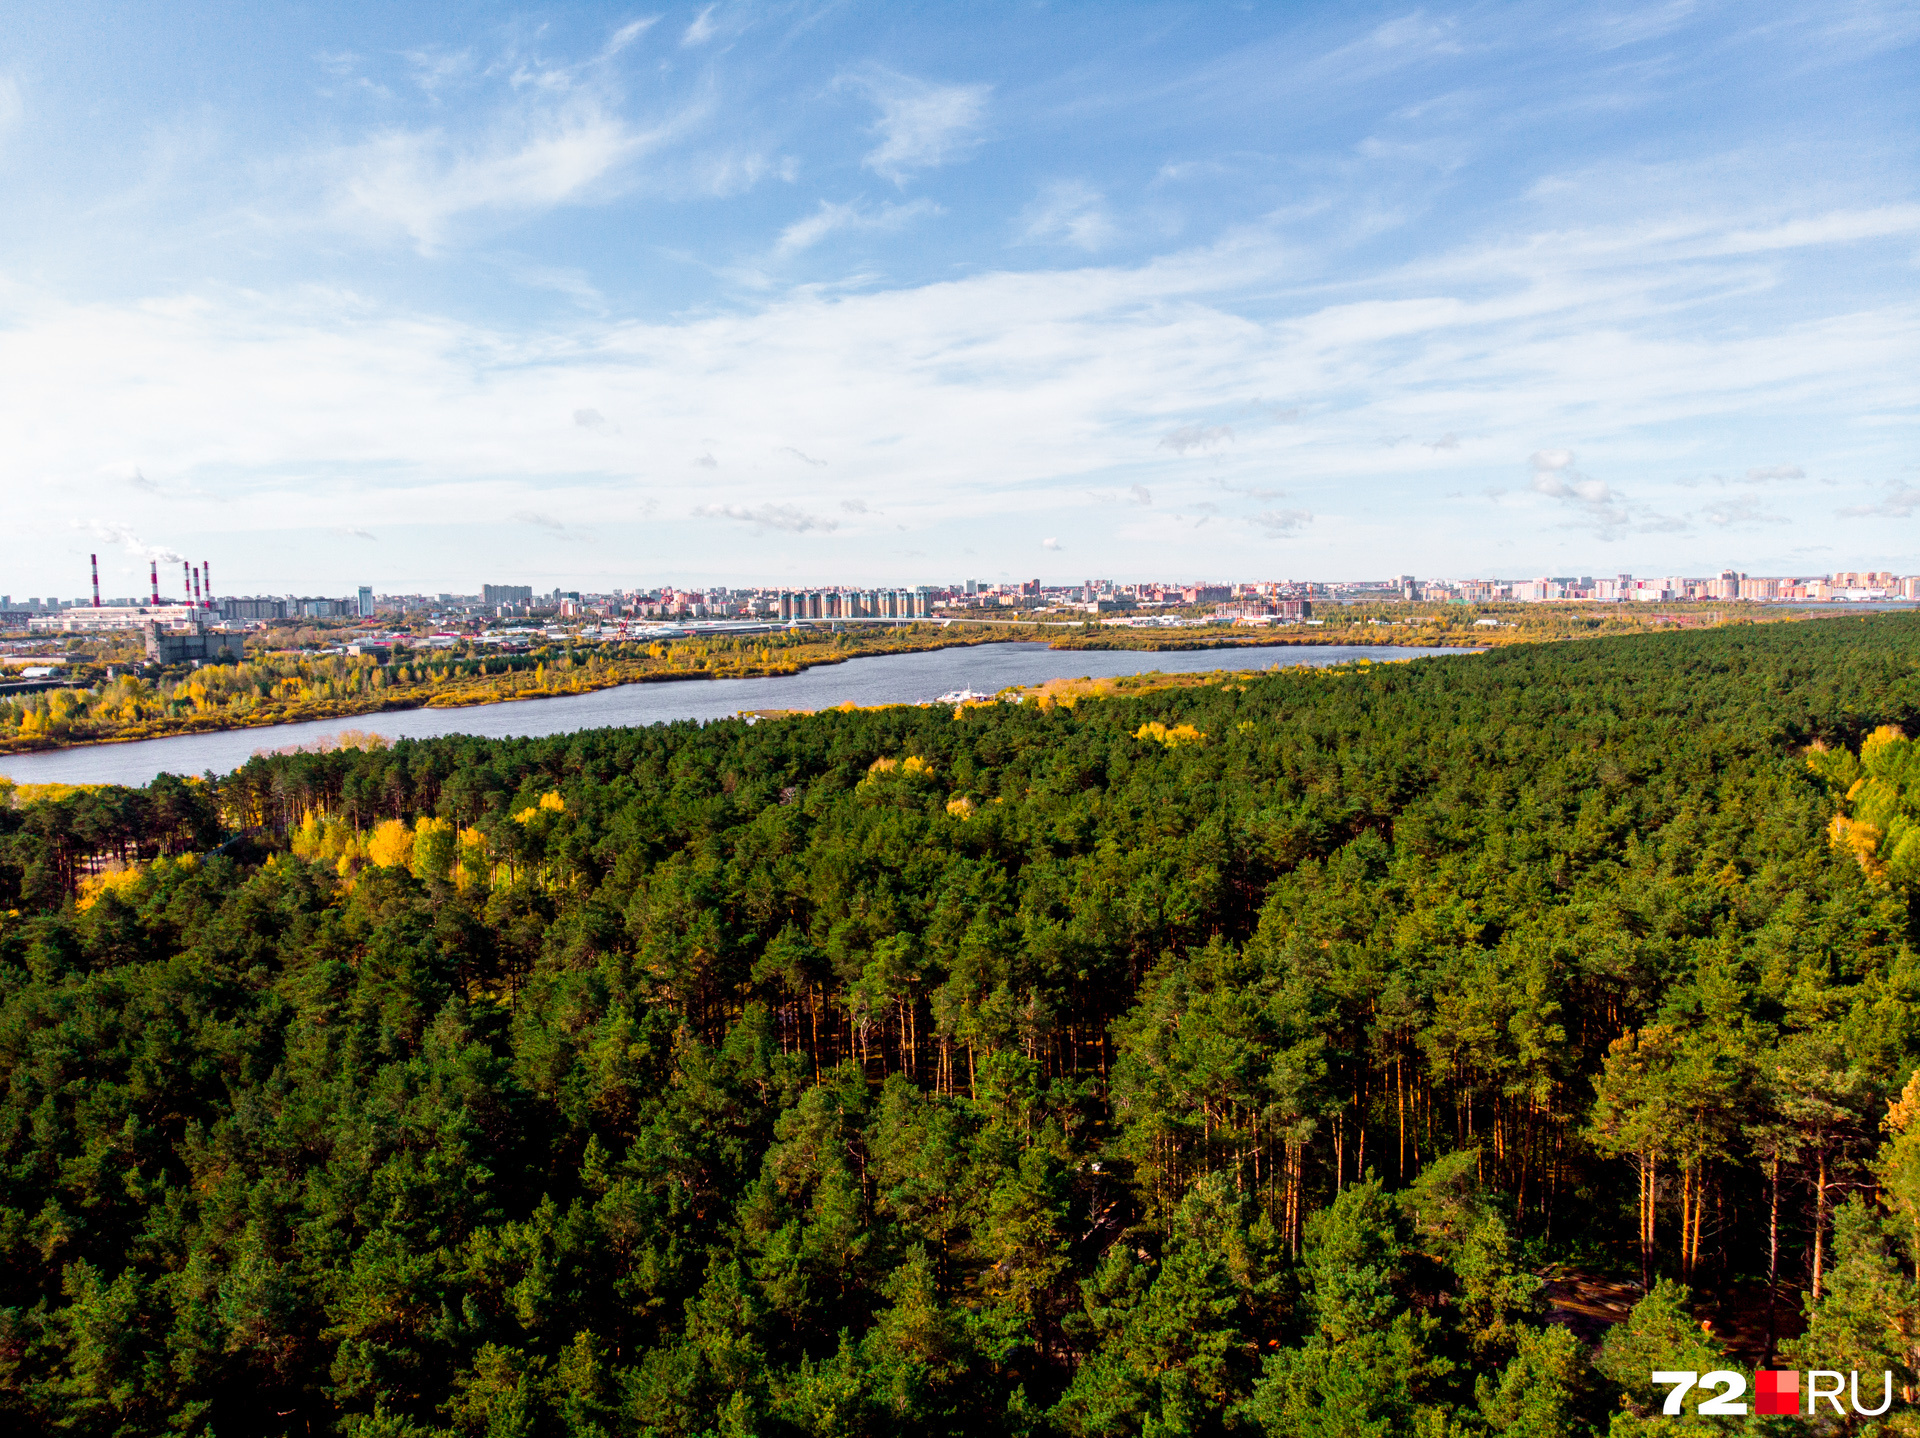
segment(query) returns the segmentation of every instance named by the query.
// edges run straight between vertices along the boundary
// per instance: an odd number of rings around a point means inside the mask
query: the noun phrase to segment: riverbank
[[[170,682],[126,677],[0,705],[0,758],[80,747],[392,715],[424,709],[449,710],[589,694],[630,685],[788,677],[853,659],[998,644],[1043,643],[1057,650],[1166,653],[1306,646],[1317,648],[1406,644],[1409,636],[1387,627],[1344,626],[1338,631],[1211,631],[1092,629],[1076,625],[951,621],[897,627],[743,635],[697,635],[670,641],[550,642],[524,655],[501,657],[469,652],[424,651],[382,659],[369,656],[279,654],[256,655],[240,666],[202,669]],[[1420,647],[1485,646],[1482,635],[1446,634]]]
[[[459,709],[587,694],[628,685],[790,676],[856,658],[1019,640],[1027,635],[916,625],[905,629],[739,639],[724,635],[650,644],[547,644],[525,656],[523,662],[427,652],[389,663],[332,656],[260,656],[232,670],[200,670],[183,686],[185,697],[158,696],[173,712],[147,712],[156,707],[133,683],[123,705],[59,702],[61,694],[113,700],[107,684],[93,690],[59,690],[44,702],[45,723],[0,734],[0,757],[72,748],[406,713],[423,709]],[[218,692],[229,676],[239,681],[237,693]]]
[[[187,775],[230,772],[257,752],[336,745],[344,728],[374,730],[390,741],[464,734],[482,738],[536,737],[604,728],[732,719],[751,712],[771,713],[926,703],[961,690],[987,695],[1033,688],[1057,679],[1098,680],[1149,674],[1235,673],[1260,667],[1330,667],[1353,661],[1452,656],[1460,651],[1378,646],[1320,646],[1226,659],[1217,653],[1063,652],[1032,642],[988,643],[869,657],[858,663],[823,664],[793,675],[758,678],[716,678],[702,684],[637,683],[589,692],[450,710],[419,707],[384,714],[192,734],[130,743],[82,746],[0,758],[0,772],[19,782],[145,784],[161,771]]]

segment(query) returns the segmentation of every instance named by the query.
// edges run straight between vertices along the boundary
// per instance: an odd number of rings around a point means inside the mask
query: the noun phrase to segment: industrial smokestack
[[[97,554],[90,554],[90,559],[92,571],[92,606],[97,609],[101,607],[98,572]]]
[[[196,608],[201,607],[201,588],[199,572],[197,568],[190,568],[192,588],[190,596],[190,603]]]
[[[157,574],[157,561],[150,561],[150,572],[151,602],[154,607],[159,607],[160,603]]]
[[[201,568],[205,587],[205,606],[210,612],[214,607],[213,591],[211,587],[210,572],[210,563],[204,561]]]
[[[183,560],[183,595],[182,604],[191,604],[192,592],[191,566]]]

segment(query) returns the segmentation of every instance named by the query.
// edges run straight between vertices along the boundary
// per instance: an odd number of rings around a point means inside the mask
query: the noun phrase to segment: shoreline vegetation
[[[397,647],[387,656],[321,652],[357,631],[304,628],[249,637],[249,660],[239,665],[133,673],[141,655],[130,637],[115,645],[94,635],[66,656],[76,684],[0,700],[0,756],[224,731],[584,694],[628,684],[787,676],[857,658],[995,643],[1042,642],[1057,650],[1174,652],[1331,646],[1490,647],[1729,624],[1776,622],[1806,616],[1739,604],[1666,606],[1651,614],[1508,605],[1445,608],[1419,604],[1348,606],[1313,627],[1163,629],[1014,621],[933,621],[888,629],[811,629],[649,640],[542,639],[521,653],[463,641],[451,648]]]

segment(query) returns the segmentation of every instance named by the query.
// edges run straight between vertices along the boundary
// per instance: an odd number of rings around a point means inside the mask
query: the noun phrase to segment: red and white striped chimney
[[[159,607],[160,603],[157,574],[157,561],[150,561],[151,604],[155,607]]]
[[[214,600],[210,577],[210,563],[203,561],[201,570],[205,586],[205,608],[211,611],[214,607]]]
[[[191,604],[192,592],[191,565],[183,560],[183,593],[182,604]]]
[[[92,606],[97,609],[101,607],[98,572],[97,554],[90,554],[90,559],[92,571]]]

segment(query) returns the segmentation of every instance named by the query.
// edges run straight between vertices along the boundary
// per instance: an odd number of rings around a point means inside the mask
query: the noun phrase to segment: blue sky
[[[941,582],[963,577],[1309,577],[1920,570],[1920,3],[1383,6],[726,4],[668,8],[16,4],[0,49],[0,591],[79,594],[94,549],[110,592],[142,588],[148,557],[209,559],[222,593],[684,583]]]

